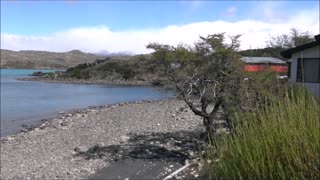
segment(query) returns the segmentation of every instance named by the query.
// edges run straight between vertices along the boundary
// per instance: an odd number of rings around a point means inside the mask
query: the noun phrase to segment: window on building
[[[300,58],[298,59],[297,74],[297,82],[314,83],[320,83],[320,58]]]
[[[287,74],[288,78],[292,77],[291,76],[291,62],[287,62],[288,71]]]

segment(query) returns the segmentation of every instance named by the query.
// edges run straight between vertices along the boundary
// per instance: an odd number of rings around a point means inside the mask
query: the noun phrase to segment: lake
[[[50,83],[31,81],[20,81],[15,78],[27,77],[34,72],[40,70],[8,69],[1,69],[1,132],[1,136],[13,134],[19,132],[23,124],[29,125],[33,125],[39,122],[41,119],[53,117],[57,115],[59,111],[67,111],[84,108],[91,106],[95,106],[141,100],[154,100],[166,98],[172,96],[172,93],[160,91],[150,87],[134,86],[123,86],[101,85],[66,84],[62,83]]]

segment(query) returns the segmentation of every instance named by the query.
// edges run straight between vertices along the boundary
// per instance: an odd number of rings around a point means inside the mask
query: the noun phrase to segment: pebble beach
[[[155,152],[163,151],[168,152],[175,152],[174,156],[185,158],[189,158],[199,153],[186,145],[194,146],[193,142],[189,141],[185,143],[181,143],[176,137],[186,137],[194,141],[199,138],[193,132],[204,132],[201,119],[193,114],[186,106],[184,102],[175,98],[163,100],[131,102],[85,109],[80,111],[68,112],[62,112],[56,117],[52,119],[44,121],[40,126],[27,130],[11,136],[1,137],[1,172],[0,179],[85,179],[91,177],[100,170],[109,166],[123,157],[128,156],[133,153],[128,148],[120,151],[119,147],[126,147],[130,145],[138,146],[145,145],[158,148]],[[109,150],[111,147],[118,147],[116,154]],[[163,177],[169,173],[162,173]]]

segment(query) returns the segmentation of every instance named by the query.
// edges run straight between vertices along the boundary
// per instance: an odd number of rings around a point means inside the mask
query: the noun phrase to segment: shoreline
[[[56,83],[75,84],[96,85],[100,85],[121,86],[139,86],[158,87],[153,85],[149,82],[141,81],[124,81],[120,80],[115,81],[105,80],[97,80],[91,79],[87,80],[79,79],[55,79],[39,77],[36,77],[32,76],[34,77],[21,78],[17,78],[17,80],[26,81],[34,81],[50,83]]]
[[[53,178],[70,178],[74,179],[85,178],[92,176],[100,170],[113,164],[117,158],[126,157],[129,150],[125,149],[114,154],[107,152],[100,158],[86,158],[82,155],[91,152],[96,148],[107,149],[116,146],[124,147],[131,146],[133,147],[140,146],[141,140],[135,141],[137,137],[145,137],[144,141],[148,144],[159,146],[159,150],[165,148],[169,151],[174,150],[185,150],[186,156],[197,154],[198,152],[193,152],[194,144],[186,147],[190,140],[181,143],[185,137],[191,137],[192,139],[198,135],[191,135],[196,131],[203,131],[202,123],[201,119],[188,110],[184,102],[173,97],[160,100],[152,100],[138,101],[90,107],[78,110],[63,112],[56,117],[45,121],[39,126],[24,132],[9,136],[1,137],[1,173],[0,178],[8,179],[15,178],[48,179]],[[164,136],[163,140],[152,140],[148,139],[154,136],[157,139]]]
[[[46,128],[51,126],[56,122],[54,121],[60,120],[61,122],[59,123],[63,123],[66,118],[71,117],[77,114],[83,114],[97,110],[98,111],[103,109],[114,108],[121,106],[133,104],[154,103],[160,101],[172,100],[176,100],[178,98],[174,97],[168,97],[168,98],[152,100],[141,100],[124,102],[120,103],[116,103],[101,105],[91,105],[87,107],[83,108],[72,108],[74,109],[60,111],[56,113],[52,113],[52,114],[42,118],[35,118],[39,120],[29,120],[35,124],[24,124],[24,122],[20,128],[20,131],[16,133],[8,135],[0,136],[1,139],[0,144],[4,138],[5,142],[7,137],[15,136],[21,133],[26,133],[32,131]]]

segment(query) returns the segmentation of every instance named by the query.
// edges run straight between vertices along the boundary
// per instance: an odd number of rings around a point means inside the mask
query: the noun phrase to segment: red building
[[[242,57],[241,60],[245,62],[244,69],[245,71],[250,72],[257,72],[262,70],[269,69],[272,71],[274,71],[282,75],[287,75],[288,71],[288,64],[284,61],[276,58],[270,57]]]

